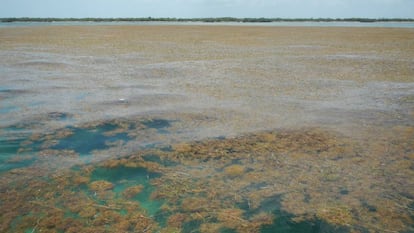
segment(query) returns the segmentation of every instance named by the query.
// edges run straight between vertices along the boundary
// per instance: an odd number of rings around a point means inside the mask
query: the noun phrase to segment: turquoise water
[[[288,180],[296,176],[296,166],[301,167],[303,163],[293,160],[301,150],[321,163],[325,161],[317,155],[332,147],[331,155],[341,153],[341,159],[333,158],[331,162],[343,167],[350,165],[340,161],[345,158],[352,159],[358,146],[349,151],[342,150],[348,143],[332,143],[326,148],[323,140],[334,137],[305,132],[273,134],[265,133],[259,137],[253,135],[245,139],[220,137],[187,145],[162,145],[152,144],[146,148],[138,147],[126,156],[114,156],[101,162],[92,160],[95,151],[104,152],[116,146],[124,147],[128,142],[146,140],[145,136],[164,135],[169,133],[176,121],[160,118],[144,119],[116,119],[75,126],[67,126],[45,134],[35,134],[30,131],[37,124],[18,124],[3,129],[4,136],[0,137],[0,172],[4,174],[16,168],[23,168],[36,173],[42,162],[48,163],[55,156],[73,156],[71,151],[88,160],[72,167],[66,175],[53,172],[40,180],[30,178],[31,173],[24,179],[32,181],[28,185],[29,193],[22,187],[23,195],[16,200],[3,202],[9,205],[26,200],[32,210],[22,215],[18,213],[9,226],[15,231],[24,227],[24,232],[36,231],[32,224],[27,228],[25,222],[33,221],[46,214],[55,215],[58,208],[62,221],[85,223],[80,229],[88,227],[86,223],[95,219],[80,209],[70,209],[65,203],[67,199],[73,201],[72,195],[79,195],[78,200],[88,207],[99,225],[104,215],[109,219],[121,218],[138,225],[131,216],[144,216],[149,226],[166,229],[176,226],[184,233],[202,232],[207,228],[217,226],[214,232],[225,233],[243,232],[241,224],[247,224],[254,232],[267,233],[277,232],[284,233],[321,233],[330,232],[347,233],[356,230],[360,232],[368,232],[370,228],[358,222],[362,221],[352,208],[362,211],[374,216],[380,214],[381,206],[360,197],[358,207],[350,207],[338,201],[331,202],[329,207],[317,206],[318,210],[312,210],[309,203],[315,202],[316,191],[302,191],[300,182],[295,186],[299,191],[292,191],[302,194],[297,201],[307,208],[308,215],[299,216],[287,211],[296,201],[289,196],[289,190],[284,190],[279,194],[261,192],[280,185],[290,186]],[[354,195],[353,189],[342,183],[333,184],[318,168],[313,174],[318,178],[306,177],[310,182],[323,183],[334,191],[327,192],[338,200],[345,199]],[[50,112],[44,116],[50,121],[62,122],[72,118],[71,114],[63,112]],[[51,223],[44,223],[43,228],[52,225],[60,232],[65,232],[64,226],[55,226]],[[118,226],[113,222],[104,227],[109,230]],[[283,159],[291,159],[292,167],[287,163],[283,166]],[[318,162],[310,160],[306,163],[318,167]],[[130,226],[131,232],[136,229],[139,233],[143,228]],[[327,175],[335,172],[329,164]],[[359,223],[354,225],[346,225],[351,220]],[[127,207],[132,203],[137,204],[132,209]],[[412,208],[413,202],[407,204],[407,208]],[[99,185],[107,185],[102,191]],[[31,196],[30,192],[36,192],[35,197]],[[283,155],[287,151],[292,157]],[[229,217],[222,216],[229,211]],[[235,170],[228,170],[232,165]],[[41,155],[48,150],[49,154]],[[62,182],[59,177],[65,177]],[[43,208],[33,208],[38,205]],[[272,177],[279,172],[279,176]],[[57,183],[53,183],[57,176]]]
[[[4,106],[6,107],[1,107],[0,109],[0,113],[9,113],[13,111],[17,111],[21,108],[14,106]]]
[[[37,154],[45,152],[54,154],[71,151],[84,158],[83,162],[88,162],[94,151],[103,151],[115,147],[119,147],[127,143],[132,140],[141,140],[129,134],[135,133],[139,130],[145,132],[144,130],[155,129],[157,134],[163,135],[169,133],[168,129],[171,125],[171,121],[159,118],[143,120],[134,123],[125,121],[123,124],[127,123],[129,125],[121,129],[119,123],[112,121],[108,121],[92,126],[82,126],[78,127],[70,126],[58,129],[53,132],[42,134],[32,134],[33,128],[42,124],[42,121],[53,121],[71,124],[73,115],[63,112],[50,112],[35,122],[31,122],[21,123],[4,128],[0,140],[0,171],[7,171],[16,168],[30,166],[35,160]],[[160,143],[155,141],[150,143],[146,143],[140,148],[154,148]],[[141,129],[137,129],[137,125],[141,125]]]
[[[9,100],[13,97],[24,91],[20,90],[12,89],[5,86],[1,87],[0,85],[0,101],[1,99],[0,106],[0,114],[10,113],[13,112],[17,112],[21,110],[21,108],[17,106],[15,106],[15,103]]]
[[[351,231],[347,227],[331,225],[320,219],[316,218],[312,221],[302,221],[296,222],[292,220],[295,216],[289,213],[282,210],[281,205],[282,195],[277,195],[266,200],[262,202],[260,209],[264,209],[271,212],[276,216],[271,225],[263,226],[261,229],[261,233],[272,233],[276,232],[281,233],[326,233],[330,232],[341,233],[347,233]],[[277,231],[274,230],[277,229]]]
[[[73,150],[78,153],[82,156],[89,155],[92,151],[97,150],[102,150],[107,149],[111,146],[107,143],[118,141],[127,141],[131,138],[125,133],[118,133],[111,135],[104,135],[107,133],[116,129],[116,125],[109,124],[105,124],[101,126],[96,128],[89,128],[85,129],[81,128],[67,127],[74,133],[67,137],[63,138],[59,140],[58,144],[52,146],[52,149],[63,150]]]
[[[17,168],[24,167],[31,165],[36,159],[28,153],[19,153],[19,149],[21,148],[21,143],[24,142],[24,139],[12,139],[0,138],[0,172],[2,172]]]
[[[275,191],[271,193],[263,191],[283,184],[296,175],[295,166],[288,168],[282,166],[283,161],[282,154],[275,155],[280,161],[276,163],[269,155],[265,148],[274,146],[273,150],[287,137],[291,137],[291,142],[299,143],[310,156],[316,156],[321,151],[313,137],[321,139],[322,135],[304,133],[311,136],[305,146],[301,144],[304,139],[301,135],[296,138],[287,134],[281,134],[279,138],[259,138],[252,136],[248,141],[222,138],[180,147],[170,146],[168,150],[153,148],[136,152],[132,155],[119,158],[114,158],[91,164],[79,164],[66,171],[53,173],[40,179],[26,177],[24,181],[31,192],[25,192],[25,186],[14,187],[23,193],[15,199],[8,199],[4,203],[12,206],[23,200],[30,210],[24,214],[16,213],[16,217],[10,222],[10,229],[16,232],[23,228],[23,232],[34,232],[38,229],[50,228],[63,233],[67,226],[56,222],[77,223],[80,231],[84,229],[107,229],[111,231],[118,227],[117,221],[124,220],[129,226],[125,232],[141,232],[147,228],[177,230],[184,233],[202,232],[213,226],[214,232],[225,233],[244,232],[243,224],[254,232],[267,233],[277,232],[284,233],[325,233],[329,232],[346,233],[355,231],[364,232],[370,231],[363,224],[347,225],[353,213],[352,207],[334,202],[325,208],[318,206],[318,210],[312,210],[310,205],[316,196],[314,192],[303,191],[297,183],[297,191],[284,190],[279,194]],[[16,140],[1,140],[3,155],[2,162],[17,156],[22,148],[28,150],[23,155],[38,151],[50,140],[56,139],[56,144],[50,147],[55,150],[72,150],[83,156],[98,150],[105,150],[111,148],[108,142],[132,140],[136,137],[128,137],[128,132],[135,131],[134,125],[144,125],[152,133],[171,128],[171,121],[160,119],[138,121],[125,126],[127,121],[110,121],[99,124],[90,124],[84,127],[68,127],[60,129],[54,134],[42,135],[28,141],[24,130],[10,126],[7,131],[14,132]],[[333,184],[322,179],[317,182],[324,182],[338,193],[337,200],[350,196],[352,191],[341,184]],[[367,211],[374,216],[379,212],[381,207],[371,202],[360,199],[361,207],[358,211]],[[309,208],[303,216],[288,212],[284,205],[294,205],[296,201]],[[37,161],[31,157],[10,167],[2,167],[3,171],[26,166],[30,172],[30,164]],[[66,114],[50,113],[51,118],[62,119],[67,118]],[[244,172],[229,172],[227,168],[238,165]],[[298,200],[292,199],[288,202],[290,193],[300,193]],[[276,178],[275,184],[273,175],[279,171],[283,177]],[[139,224],[140,221],[148,221],[143,229]],[[294,143],[279,146],[296,147]],[[361,221],[357,214],[351,220]],[[343,152],[345,156],[352,157],[352,153]],[[48,219],[47,223],[37,219]],[[250,153],[255,153],[255,157],[250,157]],[[81,212],[87,207],[89,212]],[[143,218],[137,223],[136,218]],[[76,202],[81,203],[76,208]]]
[[[27,140],[27,134],[26,130],[20,128],[14,127],[7,127],[2,129],[6,135],[0,137],[0,172],[2,172],[18,168],[29,166],[33,163],[36,159],[31,152],[39,149],[39,143],[29,143],[23,146],[23,145]]]
[[[165,129],[167,128],[171,126],[171,125],[170,121],[162,119],[153,119],[151,120],[147,120],[142,122],[142,124],[148,128],[158,129],[157,130],[157,132],[160,133],[165,134],[169,132]]]
[[[153,119],[151,120],[147,120],[142,122],[146,127],[151,128],[158,129],[162,129],[167,128],[171,126],[170,121],[163,119]]]
[[[115,186],[113,190],[117,195],[118,199],[122,197],[122,193],[129,187],[140,185],[144,188],[136,195],[131,198],[140,203],[140,206],[145,209],[150,216],[155,215],[159,210],[163,202],[159,200],[151,200],[150,196],[155,189],[150,183],[151,179],[156,178],[161,176],[161,174],[150,172],[147,169],[139,167],[135,168],[120,166],[112,168],[106,168],[100,167],[95,169],[91,175],[91,181],[104,180],[108,181],[114,184]]]
[[[330,232],[340,233],[344,233],[351,232],[347,228],[343,227],[336,227],[328,224],[320,220],[310,221],[305,221],[296,223],[290,219],[295,216],[285,215],[277,215],[278,217],[274,220],[275,222],[274,224],[262,227],[261,233],[276,233],[274,232],[283,233],[326,233]],[[274,230],[277,229],[277,231]]]

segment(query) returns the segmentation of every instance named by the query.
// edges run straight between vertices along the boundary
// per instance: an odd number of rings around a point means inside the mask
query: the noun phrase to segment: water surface
[[[304,23],[300,25],[256,24],[206,26],[199,24],[172,24],[81,23],[71,22],[67,25],[53,23],[32,25],[2,24],[0,34],[0,209],[0,232],[311,232],[412,232],[414,228],[414,79],[414,34],[413,29],[375,24]]]

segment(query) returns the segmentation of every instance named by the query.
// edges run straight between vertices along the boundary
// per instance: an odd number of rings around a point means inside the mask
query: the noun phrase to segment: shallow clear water
[[[94,150],[103,150],[109,148],[108,143],[114,142],[119,140],[124,141],[130,140],[126,133],[117,133],[113,135],[108,136],[104,134],[109,131],[114,130],[116,126],[110,125],[104,125],[97,128],[89,129],[73,129],[69,128],[72,134],[68,136],[59,140],[58,144],[51,147],[52,149],[61,150],[73,150],[78,153],[82,156],[88,155]]]

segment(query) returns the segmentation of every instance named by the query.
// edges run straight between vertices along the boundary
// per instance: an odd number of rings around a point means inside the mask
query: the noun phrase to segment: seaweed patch
[[[225,139],[213,139],[171,145],[171,151],[155,148],[140,150],[126,157],[108,159],[95,164],[78,164],[72,169],[49,174],[47,181],[38,177],[29,177],[32,167],[22,168],[17,172],[4,173],[0,206],[12,210],[1,214],[2,221],[1,230],[5,232],[40,230],[68,231],[119,230],[126,232],[146,231],[145,232],[272,232],[275,228],[282,232],[364,232],[385,229],[396,231],[407,231],[413,227],[412,190],[408,189],[399,194],[388,188],[395,183],[387,176],[396,169],[400,172],[399,179],[409,180],[410,166],[395,160],[407,148],[395,145],[390,152],[394,154],[393,165],[380,169],[372,165],[377,162],[368,154],[361,155],[360,143],[344,136],[313,128],[297,130],[281,130],[256,133]],[[384,163],[387,157],[376,157]],[[18,174],[25,179],[12,178]],[[108,131],[115,130],[114,126],[109,126]],[[341,160],[336,159],[338,154],[342,156]],[[330,178],[335,173],[335,180]]]

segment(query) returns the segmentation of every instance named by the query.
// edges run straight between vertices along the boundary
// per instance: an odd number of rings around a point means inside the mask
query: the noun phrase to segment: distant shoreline
[[[22,17],[18,18],[0,18],[0,23],[25,22],[152,22],[204,22],[208,23],[223,22],[257,23],[286,22],[358,22],[363,23],[386,22],[414,22],[414,18],[240,18],[228,17],[206,18],[155,18],[151,17],[141,18],[39,18]]]

